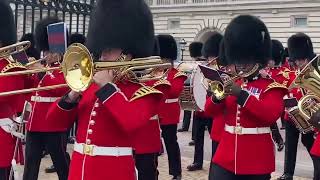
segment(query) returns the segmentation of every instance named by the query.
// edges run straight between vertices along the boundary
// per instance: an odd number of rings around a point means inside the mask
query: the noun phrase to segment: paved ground
[[[193,162],[192,156],[193,158],[193,147],[188,146],[189,141],[191,137],[191,132],[178,133],[182,156],[183,178],[185,180],[207,180],[208,172],[211,151],[211,147],[210,140],[207,134],[205,138],[205,157],[204,170],[195,172],[186,172],[186,166]],[[299,142],[296,172],[296,180],[307,180],[311,179],[312,175],[312,164],[310,159],[307,153]],[[168,174],[167,158],[166,155],[160,156],[159,162],[160,180],[169,180],[172,178]],[[51,164],[51,160],[49,156],[48,156],[43,159],[40,172],[39,180],[58,180],[57,176],[54,174],[45,174],[43,169]],[[277,154],[277,171],[273,175],[273,179],[275,179],[282,173],[284,156],[283,152]],[[22,166],[20,170],[21,172],[23,167]],[[68,148],[71,149],[71,147]]]

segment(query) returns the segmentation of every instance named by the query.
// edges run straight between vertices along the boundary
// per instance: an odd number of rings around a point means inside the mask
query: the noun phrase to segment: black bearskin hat
[[[17,38],[16,25],[15,25],[13,13],[8,1],[6,0],[0,0],[0,42],[2,45],[3,46],[7,46],[13,44],[17,42]]]
[[[289,57],[290,61],[294,61],[300,59],[305,59],[312,60],[315,55],[312,42],[309,36],[303,33],[299,33],[292,35],[288,40],[288,49]]]
[[[32,33],[28,33],[24,35],[23,35],[20,40],[20,42],[25,41],[30,41],[31,43],[31,47],[26,50],[26,55],[27,53],[28,57],[33,57],[37,59],[41,58],[40,57],[40,53],[35,47],[35,39],[33,34]]]
[[[272,40],[272,59],[275,63],[275,65],[280,65],[284,60],[282,59],[286,58],[284,56],[285,53],[284,48],[281,42],[277,40]]]
[[[110,49],[122,49],[124,54],[131,54],[134,58],[138,58],[152,56],[154,48],[154,26],[151,12],[144,0],[98,0],[95,9],[91,15],[86,44],[88,48],[96,57],[100,56],[103,50]]]
[[[153,56],[160,56],[160,51],[159,42],[157,37],[155,37],[154,46]]]
[[[161,58],[164,58],[169,60],[174,61],[177,59],[177,44],[173,36],[169,35],[158,35],[157,37],[159,45],[160,50],[160,54]]]
[[[69,42],[70,44],[77,43],[85,44],[86,40],[86,37],[84,35],[76,33],[75,33],[71,35],[70,38]]]
[[[59,17],[46,17],[38,22],[35,29],[35,36],[36,48],[40,50],[41,51],[45,51],[49,50],[49,45],[48,38],[47,27],[51,24],[62,22],[57,18]]]
[[[202,53],[203,43],[199,42],[192,42],[189,46],[189,47],[190,56],[193,58],[202,57]]]
[[[217,60],[218,65],[223,66],[227,66],[228,64],[228,62],[225,55],[225,51],[223,39],[222,39],[219,45],[219,58]]]
[[[266,65],[268,61],[271,57],[271,42],[270,35],[266,26],[263,22],[256,17],[249,15],[240,15],[232,20],[226,29],[224,36],[224,41],[225,51],[226,57],[230,64],[237,64],[258,63],[264,66]]]
[[[208,40],[204,43],[202,50],[202,55],[206,58],[211,57],[215,57],[219,56],[220,43],[223,38],[223,37],[220,33],[216,32],[210,36]]]

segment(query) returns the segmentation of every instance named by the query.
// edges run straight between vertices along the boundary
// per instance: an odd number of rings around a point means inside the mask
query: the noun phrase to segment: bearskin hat
[[[9,0],[0,0],[0,42],[2,45],[3,46],[7,46],[13,44],[17,42],[17,38],[16,25],[15,25],[13,13],[8,1]]]
[[[110,49],[122,49],[125,54],[131,54],[135,58],[147,57],[153,55],[154,43],[154,26],[151,12],[144,0],[98,0],[95,9],[91,15],[86,44],[88,48],[96,57],[100,56],[103,50]]]
[[[191,56],[193,58],[201,57],[202,55],[202,53],[203,43],[199,42],[192,42],[189,46],[190,57]]]
[[[38,49],[35,48],[35,39],[33,34],[32,33],[28,33],[24,35],[23,35],[20,40],[20,42],[25,41],[30,41],[31,43],[31,47],[26,50],[26,55],[27,53],[28,57],[33,57],[37,59],[41,58],[40,57],[40,51],[39,53]]]
[[[211,57],[215,57],[219,56],[219,53],[220,43],[223,38],[223,37],[220,33],[216,32],[210,36],[208,40],[204,43],[202,50],[202,55],[206,58]]]
[[[285,53],[284,48],[281,42],[277,40],[272,40],[272,60],[274,60],[275,64],[276,65],[280,65],[284,60],[282,59],[286,58],[284,56]]]
[[[154,47],[153,56],[160,56],[160,51],[159,42],[157,37],[155,37],[154,43]]]
[[[230,64],[237,64],[258,63],[264,66],[266,65],[268,61],[271,57],[271,42],[270,35],[266,26],[263,22],[256,17],[249,15],[240,15],[232,20],[226,29],[224,36],[224,41],[225,51],[226,57]]]
[[[158,35],[157,37],[160,49],[160,54],[161,58],[164,58],[169,60],[174,61],[177,59],[177,44],[173,36],[169,35]]]
[[[218,54],[219,58],[217,60],[218,65],[223,66],[227,66],[228,64],[228,62],[225,55],[225,52],[223,39],[222,39],[219,45],[219,56]]]
[[[288,40],[288,49],[289,57],[290,61],[294,61],[300,59],[305,59],[312,60],[315,55],[313,48],[313,45],[310,37],[307,35],[303,33],[299,33],[292,35]]]
[[[71,35],[69,41],[70,44],[77,43],[85,44],[86,40],[86,37],[82,34],[75,33]]]
[[[49,45],[48,38],[47,27],[51,24],[58,23],[62,21],[57,18],[59,17],[46,17],[38,22],[35,29],[35,36],[36,48],[40,50],[41,51],[45,51],[49,50]]]
[[[25,34],[21,37],[20,42],[25,41],[29,41],[31,43],[31,47],[35,47],[35,39],[33,34],[32,33],[29,33]]]

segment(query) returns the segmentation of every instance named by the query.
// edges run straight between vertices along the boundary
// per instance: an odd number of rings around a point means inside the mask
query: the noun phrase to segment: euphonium
[[[320,110],[320,66],[319,55],[318,55],[313,59],[298,73],[296,78],[293,82],[289,88],[302,88],[308,91],[299,101],[298,104],[297,109],[299,113],[293,113],[291,114],[295,120],[299,123],[295,123],[300,130],[304,133],[306,133],[313,130],[313,128],[309,121],[311,117],[316,111]]]

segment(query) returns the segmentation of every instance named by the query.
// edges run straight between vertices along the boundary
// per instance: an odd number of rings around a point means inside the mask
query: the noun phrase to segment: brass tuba
[[[290,86],[289,89],[294,88],[302,88],[308,91],[299,101],[297,109],[290,110],[290,114],[297,127],[301,132],[306,133],[314,130],[309,121],[312,115],[320,109],[320,62],[319,55],[318,55],[313,59],[297,74],[296,78]]]

